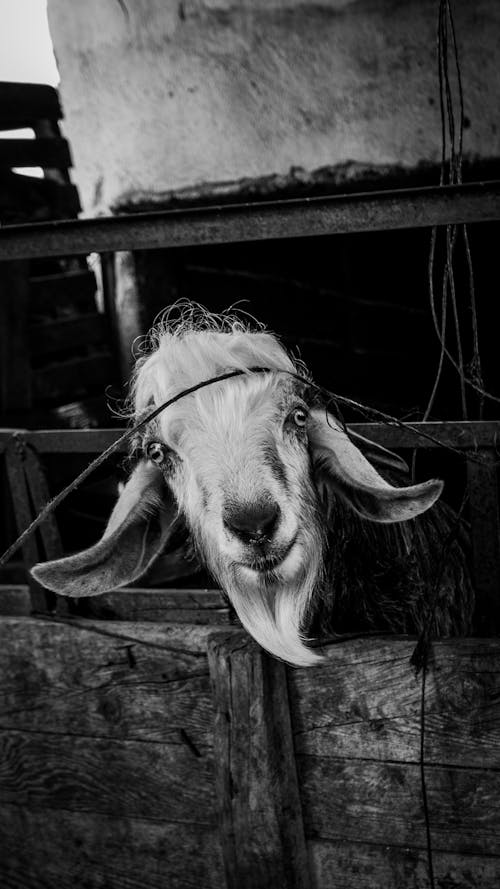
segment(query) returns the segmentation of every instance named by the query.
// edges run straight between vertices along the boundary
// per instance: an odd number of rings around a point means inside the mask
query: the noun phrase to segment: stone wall
[[[411,168],[422,162],[437,163],[440,156],[440,126],[435,40],[438,0],[172,0],[88,0],[84,3],[49,0],[49,21],[61,77],[61,92],[66,117],[65,128],[73,149],[77,179],[86,213],[99,213],[128,204],[162,201],[165,193],[189,188],[210,193],[218,184],[269,176],[307,176],[322,168],[396,165]],[[500,157],[500,134],[497,129],[499,78],[500,5],[494,0],[454,0],[466,98],[466,150],[471,157]]]

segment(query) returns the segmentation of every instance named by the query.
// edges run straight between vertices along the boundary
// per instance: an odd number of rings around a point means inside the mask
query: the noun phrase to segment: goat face
[[[304,387],[279,377],[253,374],[215,385],[188,398],[160,422],[161,440],[168,448],[170,468],[169,482],[179,505],[186,518],[201,557],[218,579],[233,584],[243,582],[248,589],[263,584],[270,587],[279,582],[292,581],[303,573],[313,545],[320,560],[322,548],[321,526],[316,516],[318,505],[312,478],[307,432],[308,410],[304,397]]]
[[[246,371],[242,376],[219,382],[184,397],[151,423],[142,441],[143,457],[121,494],[102,540],[84,553],[34,567],[34,576],[50,589],[72,596],[89,596],[135,581],[164,549],[180,512],[184,517],[201,558],[231,600],[245,628],[270,652],[292,663],[305,665],[317,662],[319,655],[306,646],[301,630],[314,593],[321,584],[326,552],[325,535],[332,499],[339,496],[367,520],[385,522],[404,521],[427,509],[438,497],[443,486],[437,480],[405,488],[393,488],[378,473],[372,463],[398,461],[386,451],[360,439],[355,443],[325,410],[308,406],[307,383],[292,379],[286,372],[296,368],[275,338],[266,333],[251,333],[238,328],[231,331],[197,330],[161,333],[156,350],[140,364],[133,389],[137,416],[197,382],[215,376],[230,368]],[[271,374],[251,373],[254,366],[270,368]],[[361,451],[371,451],[371,463]]]

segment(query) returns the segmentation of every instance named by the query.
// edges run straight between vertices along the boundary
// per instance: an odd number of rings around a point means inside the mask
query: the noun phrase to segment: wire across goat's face
[[[310,562],[311,524],[317,524],[317,500],[312,482],[307,435],[308,408],[304,398],[304,386],[276,376],[250,375],[227,382],[189,397],[149,432],[144,444],[146,454],[154,460],[156,441],[167,445],[165,471],[180,508],[185,515],[201,557],[217,578],[252,587],[264,585],[270,589],[283,582],[292,582],[303,575],[305,562]],[[157,452],[156,463],[163,459],[163,453]],[[321,550],[321,532],[317,542]]]

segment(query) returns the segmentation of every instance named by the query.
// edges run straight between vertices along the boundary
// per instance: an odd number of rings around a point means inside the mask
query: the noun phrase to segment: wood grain
[[[359,842],[352,843],[342,842],[311,841],[308,845],[314,884],[321,889],[396,889],[429,889],[430,884],[426,851],[412,848],[400,848],[384,845],[370,845]],[[437,889],[495,889],[500,883],[500,860],[487,856],[435,852],[432,858]]]
[[[305,755],[370,759],[417,763],[420,756],[420,724],[421,678],[416,678],[410,660],[415,644],[413,639],[378,638],[353,640],[334,644],[328,648],[323,666],[306,670],[291,670],[289,677],[290,697],[296,752]],[[500,769],[500,641],[469,638],[436,642],[433,646],[433,661],[426,682],[426,713],[425,754],[427,762],[477,768]]]
[[[140,818],[146,820],[211,825],[216,807],[212,754],[205,747],[200,750],[183,742],[181,735],[169,743],[100,739],[72,734],[68,724],[68,735],[34,732],[1,731],[0,736],[0,798],[3,804],[15,805],[28,810],[51,809],[103,814],[123,818]]]
[[[209,627],[169,626],[107,622],[105,626],[82,620],[64,623],[26,618],[4,618],[0,622],[0,728],[63,734],[69,733],[87,737],[153,741],[179,743],[182,731],[200,752],[212,747],[214,713],[206,653]]]
[[[297,762],[307,837],[354,842],[362,838],[364,842],[425,849],[425,827],[419,766],[410,764],[310,757],[298,757]],[[500,773],[488,770],[427,766],[426,779],[433,849],[500,856]]]
[[[86,600],[86,616],[117,620],[226,625],[231,621],[230,610],[220,590],[179,589],[140,589],[126,588]]]
[[[310,881],[293,750],[285,668],[283,664],[269,657],[241,631],[230,635],[219,634],[210,641],[208,651],[209,663],[214,686],[216,714],[215,721],[214,754],[221,826],[221,838],[228,889],[308,889]]]
[[[224,880],[220,848],[215,824],[210,826],[144,821],[138,818],[123,819],[103,815],[41,809],[36,811],[2,804],[0,808],[0,885],[6,889],[103,889],[212,889],[223,889]]]

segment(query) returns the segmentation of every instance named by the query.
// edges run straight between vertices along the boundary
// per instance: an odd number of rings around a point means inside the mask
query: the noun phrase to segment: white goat
[[[151,352],[139,360],[131,389],[136,419],[187,387],[228,370],[241,369],[245,374],[206,387],[186,396],[151,422],[141,440],[142,456],[118,500],[102,539],[88,551],[34,567],[34,576],[49,589],[74,597],[95,595],[136,581],[166,548],[174,527],[185,520],[198,556],[228,596],[245,628],[268,652],[296,665],[316,664],[320,654],[307,645],[306,629],[316,611],[335,601],[339,559],[353,562],[352,537],[358,539],[351,573],[375,572],[373,566],[363,566],[368,543],[379,560],[383,540],[386,576],[395,562],[404,563],[404,579],[393,580],[398,596],[412,568],[412,534],[406,530],[375,538],[363,533],[370,523],[399,523],[415,517],[433,505],[443,488],[438,480],[396,488],[381,476],[373,464],[401,470],[402,461],[382,448],[346,434],[341,425],[318,404],[303,368],[294,363],[275,337],[264,330],[250,331],[240,321],[203,314],[201,322],[193,315],[176,324],[163,323],[154,331]],[[412,601],[413,617],[422,603],[422,582],[419,573],[418,594]],[[299,372],[301,381],[282,371]],[[366,577],[355,588],[374,580]],[[271,373],[253,372],[265,366]]]

